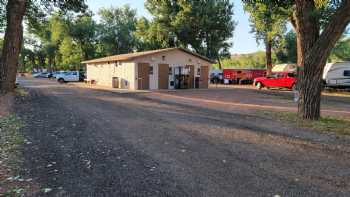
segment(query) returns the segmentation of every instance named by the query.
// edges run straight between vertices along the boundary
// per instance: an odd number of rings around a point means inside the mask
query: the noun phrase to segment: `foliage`
[[[14,168],[18,167],[18,161],[17,156],[20,154],[19,147],[21,145],[24,143],[24,139],[22,135],[19,133],[19,128],[23,127],[23,123],[14,115],[9,115],[11,116],[0,117],[0,158],[4,160],[1,161],[6,162],[6,164]]]
[[[231,58],[225,58],[221,60],[222,66],[222,68],[265,68],[265,60],[266,56],[265,52],[261,51],[258,52],[249,54],[246,54],[232,55]],[[276,63],[276,59],[275,56],[273,56],[273,59]],[[216,64],[216,65],[213,66],[217,68],[220,66]]]
[[[4,30],[6,23],[6,10],[5,12],[6,8],[5,5],[7,4],[7,0],[0,0],[0,32],[1,34]]]
[[[269,41],[273,41],[276,45],[281,39],[286,30],[286,26],[288,14],[288,10],[281,7],[273,7],[260,2],[254,3],[249,1],[244,4],[244,10],[250,14],[249,20],[251,23],[252,32],[255,33],[257,41],[259,44],[262,40],[264,44]]]
[[[153,21],[150,21],[144,17],[138,19],[136,25],[136,29],[134,33],[134,34],[136,41],[136,48],[138,51],[147,50],[152,50],[156,49],[169,47],[168,40],[167,36],[164,36],[168,33],[165,30],[160,24]]]
[[[69,32],[69,33],[73,40],[76,42],[80,49],[83,54],[83,58],[86,59],[90,59],[95,57],[96,55],[96,51],[95,46],[97,42],[97,30],[98,28],[96,23],[92,18],[92,14],[88,14],[90,15],[85,15],[79,16],[74,20],[70,22],[68,20]]]
[[[291,30],[286,34],[284,35],[279,47],[275,49],[276,53],[276,57],[280,63],[296,63],[297,61],[297,55],[296,36],[295,32]]]
[[[250,31],[255,34],[258,45],[261,41],[265,44],[266,52],[266,67],[269,73],[272,69],[272,50],[278,47],[283,39],[282,37],[286,30],[286,26],[289,10],[282,7],[278,7],[270,6],[265,3],[261,2],[255,2],[247,1],[244,5],[244,10],[249,12],[250,16],[249,20],[250,20],[252,30]]]
[[[101,51],[103,55],[110,55],[126,53],[132,52],[135,48],[135,41],[133,33],[136,29],[136,10],[132,9],[128,6],[126,6],[119,8],[102,8],[99,12],[100,17],[101,15],[101,20],[99,36],[100,36]]]
[[[331,55],[329,59],[329,61],[333,62],[346,61],[350,61],[350,38],[345,38],[339,41],[338,42],[332,51]]]
[[[153,24],[150,25],[153,36],[148,34],[148,37],[162,38],[156,40],[164,42],[160,42],[162,46],[170,47],[177,46],[190,48],[201,54],[206,56],[212,59],[216,59],[221,56],[228,55],[228,50],[231,45],[229,39],[233,36],[233,32],[235,28],[235,23],[232,18],[233,16],[233,4],[227,0],[207,1],[209,0],[189,1],[180,1],[164,0],[160,1],[156,0],[147,0],[145,5],[148,11],[153,15],[154,19]]]

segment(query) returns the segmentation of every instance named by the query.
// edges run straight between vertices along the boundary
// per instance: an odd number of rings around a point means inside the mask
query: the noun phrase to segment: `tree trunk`
[[[50,74],[53,70],[52,68],[53,60],[53,59],[51,55],[49,55],[48,58],[48,69],[47,69]]]
[[[319,20],[315,14],[316,9],[314,1],[296,0],[297,35],[300,46],[300,54],[298,54],[298,61],[300,61],[301,70],[299,77],[300,97],[298,111],[299,118],[303,119],[316,120],[320,118],[320,108],[322,84],[322,75],[324,67],[332,49],[343,33],[346,27],[350,22],[350,1],[347,0],[343,2],[331,19],[329,23],[320,36]]]
[[[297,22],[296,14],[295,11],[291,17],[290,16],[290,21],[292,25],[297,36],[296,37],[297,54],[297,66],[301,66],[302,64],[303,59],[302,48],[300,36],[298,27]]]
[[[219,67],[219,70],[223,69],[222,68],[222,66],[219,55],[217,58],[217,59]]]
[[[272,72],[272,65],[273,67],[272,62],[272,41],[268,39],[266,39],[266,45],[265,43],[266,47],[265,45],[266,49],[266,64],[267,74],[271,74]]]
[[[7,24],[5,34],[3,47],[2,52],[2,56],[0,64],[0,93],[7,93],[13,91],[15,87],[16,74],[17,70],[19,56],[21,49],[23,37],[23,28],[22,23],[26,8],[26,0],[9,0],[7,4],[6,9]]]

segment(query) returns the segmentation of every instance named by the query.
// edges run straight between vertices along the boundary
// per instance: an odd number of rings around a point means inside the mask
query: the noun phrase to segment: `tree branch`
[[[326,62],[329,55],[331,51],[344,32],[347,26],[350,22],[350,0],[343,0],[342,4],[341,5],[333,15],[331,19],[326,27],[321,34],[319,38],[312,48],[308,53],[307,56],[312,55],[318,54],[319,58],[322,58],[322,62]],[[319,51],[324,51],[324,53],[320,54]]]

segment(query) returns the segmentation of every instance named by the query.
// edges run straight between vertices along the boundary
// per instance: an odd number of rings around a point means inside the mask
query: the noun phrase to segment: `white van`
[[[350,62],[339,62],[337,63],[330,63],[326,64],[325,69],[324,67],[323,78],[326,87],[342,88],[346,88],[349,87],[350,89]]]

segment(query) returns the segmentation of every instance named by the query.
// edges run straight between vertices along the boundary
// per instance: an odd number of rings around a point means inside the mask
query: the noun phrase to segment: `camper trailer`
[[[282,64],[276,65],[272,68],[272,72],[274,73],[281,72],[292,72],[296,71],[297,65],[292,63],[288,63],[290,64]]]
[[[339,62],[337,63],[330,63],[325,66],[323,74],[323,79],[326,87],[339,88],[350,88],[350,62]]]

